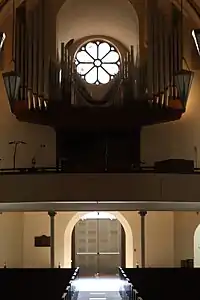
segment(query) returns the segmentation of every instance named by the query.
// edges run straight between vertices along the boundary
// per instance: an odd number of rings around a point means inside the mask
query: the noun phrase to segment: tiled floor
[[[120,300],[121,298],[119,294],[119,292],[121,284],[121,280],[118,278],[108,278],[104,277],[102,278],[81,278],[75,281],[74,283],[76,287],[79,292],[78,300]]]

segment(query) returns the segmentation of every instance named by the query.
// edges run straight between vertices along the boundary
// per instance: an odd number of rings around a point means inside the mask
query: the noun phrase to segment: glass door
[[[98,254],[97,231],[98,233],[97,226],[97,220],[81,220],[76,224],[75,229],[75,258],[76,266],[80,266],[80,275],[91,276],[92,276],[98,272],[98,260],[97,258]]]
[[[98,231],[99,235],[98,244],[99,254],[97,260],[98,258],[98,272],[102,275],[115,275],[117,272],[117,267],[122,264],[121,263],[121,225],[118,220],[114,219],[111,220],[109,219],[100,220],[102,219],[98,220]]]
[[[113,275],[117,273],[117,268],[121,263],[121,225],[118,220],[114,219],[102,219],[98,218],[96,219],[91,219],[81,220],[76,224],[75,229],[75,266],[80,266],[80,275],[84,276],[92,276],[95,274],[99,273],[99,275]]]

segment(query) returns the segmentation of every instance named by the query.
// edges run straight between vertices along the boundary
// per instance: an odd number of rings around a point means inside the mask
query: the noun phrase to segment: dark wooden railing
[[[144,300],[142,299],[144,298],[140,297],[139,292],[135,289],[133,284],[130,279],[129,279],[124,271],[120,266],[118,269],[119,276],[122,282],[122,284],[119,292],[121,296],[122,300],[128,299],[129,300],[133,300],[137,299],[138,300]]]
[[[1,168],[0,171],[0,176],[3,175],[34,175],[48,174],[57,173],[78,173],[76,172],[71,172],[66,169],[67,168],[63,169],[59,167],[56,167],[52,166],[54,167],[50,167],[24,168]],[[159,172],[161,171],[156,170],[154,166],[147,166],[137,169],[128,170],[125,172],[116,172],[114,173],[119,173],[148,174],[155,174],[153,173],[160,174],[158,173],[167,174],[183,174],[183,172],[175,171],[165,171]],[[194,168],[194,172],[186,172],[186,174],[196,175],[200,175],[200,168]],[[81,172],[77,172],[80,173],[113,173],[112,170],[91,172],[85,172],[84,170]]]
[[[122,280],[122,286],[125,286],[122,290],[122,299],[140,299],[147,300],[151,299],[158,300],[169,300],[184,299],[182,300],[191,299],[199,299],[199,280],[200,268],[182,268],[178,267],[174,268],[160,268],[148,267],[146,268],[119,268],[119,275]]]

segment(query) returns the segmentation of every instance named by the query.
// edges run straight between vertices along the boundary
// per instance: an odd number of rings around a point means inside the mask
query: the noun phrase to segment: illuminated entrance
[[[101,275],[113,275],[117,273],[117,266],[125,266],[125,235],[124,230],[120,223],[115,216],[109,213],[103,212],[92,212],[83,216],[75,226],[73,231],[72,238],[72,259],[73,267],[79,266],[82,271],[81,275],[86,275],[90,276],[98,273]]]

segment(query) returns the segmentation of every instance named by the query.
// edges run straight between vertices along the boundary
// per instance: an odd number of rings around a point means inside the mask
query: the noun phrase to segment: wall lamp
[[[175,74],[175,82],[178,92],[180,99],[185,110],[191,88],[193,79],[194,77],[194,72],[190,70],[189,66],[185,58],[184,57],[184,48],[183,50],[184,44],[183,39],[184,35],[183,28],[183,19],[184,21],[183,14],[183,5],[184,1],[182,0],[181,1],[181,43],[181,47],[182,63],[184,63],[186,65],[187,69],[182,68],[180,71]]]
[[[182,70],[178,72],[175,76],[176,87],[177,87],[180,98],[181,101],[184,107],[186,107],[186,105],[189,95],[191,88],[192,83],[194,75],[193,71],[187,70],[182,69]]]
[[[21,79],[19,75],[15,70],[12,70],[12,71],[4,73],[3,75],[4,83],[6,91],[9,101],[11,109],[12,111],[13,105],[15,102],[17,100],[20,87]],[[12,62],[15,64],[15,22],[16,11],[15,6],[15,0],[13,0],[13,24],[12,41]]]
[[[10,71],[12,72],[7,72],[2,74],[3,76],[4,83],[7,95],[10,105],[11,109],[12,108],[15,102],[18,98],[18,96],[20,85],[21,79],[19,75],[14,71]]]
[[[175,80],[176,86],[178,90],[178,93],[180,97],[180,99],[184,107],[186,107],[187,102],[191,88],[194,76],[194,72],[190,70],[189,66],[187,63],[187,62],[184,57],[182,59],[185,63],[187,67],[187,69],[183,69],[176,73],[175,76]]]
[[[9,145],[14,145],[13,158],[13,168],[15,171],[16,167],[16,159],[17,149],[20,144],[24,145],[28,144],[26,142],[19,140],[21,141],[11,141],[10,140]]]
[[[200,29],[194,29],[192,32],[192,36],[194,40],[195,44],[197,50],[199,55],[200,55]]]

